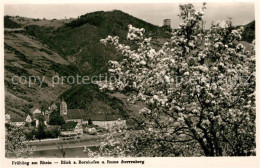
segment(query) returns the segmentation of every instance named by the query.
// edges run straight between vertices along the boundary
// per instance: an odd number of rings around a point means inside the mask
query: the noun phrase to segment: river
[[[49,149],[51,150],[34,151],[32,152],[31,157],[36,158],[45,158],[43,157],[50,158],[63,158],[61,150],[57,149]],[[64,148],[65,152],[65,157],[68,158],[86,158],[88,157],[87,153],[84,153],[83,151],[84,147],[76,147],[74,148]],[[99,147],[97,147],[91,146],[93,147],[88,147],[93,151],[97,151]]]

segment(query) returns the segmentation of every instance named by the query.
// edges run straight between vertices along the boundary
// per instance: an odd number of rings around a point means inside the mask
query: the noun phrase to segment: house
[[[10,118],[11,118],[9,114],[6,114],[5,117],[5,123],[9,123],[10,122]]]
[[[33,113],[33,115],[37,114],[41,114],[41,109],[40,111],[37,107],[36,109],[34,109],[32,113]]]
[[[19,117],[11,117],[10,119],[10,123],[9,121],[10,125],[17,126],[18,127],[26,125],[25,124],[25,118]]]
[[[99,127],[106,128],[108,129],[116,126],[119,127],[125,127],[126,125],[126,120],[121,120],[119,117],[117,120],[105,121],[93,121],[91,122],[95,125],[98,125]]]
[[[57,110],[58,108],[56,104],[54,102],[49,108],[49,109],[52,113],[53,110]]]
[[[45,110],[44,114],[49,116],[53,111],[58,109],[57,105],[54,103],[49,107],[48,106],[48,110]]]
[[[70,121],[66,123],[61,127],[61,136],[74,136],[76,135],[83,134],[83,129],[81,124],[77,122],[71,121]]]
[[[26,120],[24,120],[28,123],[31,123],[32,121],[32,119],[30,115],[27,115]]]
[[[90,114],[86,116],[88,117],[87,118],[92,120],[92,124],[96,125],[103,128],[111,128],[115,126],[122,127],[126,126],[126,120],[124,119],[120,119],[123,117],[119,115],[113,115],[97,114]],[[83,123],[85,123],[84,120]]]
[[[5,119],[5,122],[10,124],[11,125],[20,127],[18,126],[24,126],[26,122],[27,123],[31,123],[32,121],[32,119],[30,115],[28,115],[25,117],[10,117],[9,113],[8,115],[7,113],[5,116],[6,121]]]

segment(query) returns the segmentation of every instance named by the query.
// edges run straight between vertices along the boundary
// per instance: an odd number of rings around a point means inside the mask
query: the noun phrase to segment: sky
[[[179,3],[140,3],[136,4],[132,3],[114,3],[110,4],[100,3],[91,3],[87,4],[86,3],[82,4],[5,4],[4,9],[4,14],[14,16],[18,15],[20,16],[34,18],[58,19],[71,18],[69,17],[75,18],[79,16],[90,12],[99,11],[108,11],[116,9],[120,10],[148,22],[156,25],[161,26],[163,22],[163,19],[171,19],[172,28],[177,28],[180,21],[178,17],[179,11]],[[225,3],[207,3],[207,9],[205,15],[205,20],[208,27],[213,21],[222,24],[229,18],[232,18],[233,25],[243,25],[255,20],[254,3],[250,2],[231,2]],[[197,10],[202,6],[202,3],[195,3],[194,5]]]

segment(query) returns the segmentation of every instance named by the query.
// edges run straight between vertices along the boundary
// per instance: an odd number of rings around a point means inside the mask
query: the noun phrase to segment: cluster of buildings
[[[26,116],[22,117],[12,117],[8,114],[5,115],[5,122],[11,124],[9,125],[18,126],[25,126],[27,123],[29,126],[33,123],[31,122],[35,122],[35,124],[36,128],[39,124],[39,121],[41,117],[43,118],[45,126],[46,125],[48,125],[49,119],[50,114],[55,110],[59,109],[58,108],[54,102],[48,109],[48,110],[41,111],[39,108],[36,108],[32,109],[32,112]]]
[[[61,126],[60,131],[61,129],[61,135],[63,136],[67,136],[83,134],[83,125],[87,125],[89,121],[90,119],[92,123],[92,124],[96,125],[99,127],[108,129],[114,126],[126,126],[126,120],[122,120],[120,117],[122,116],[111,115],[99,114],[87,114],[84,109],[68,109],[67,104],[63,99],[62,99],[60,103],[60,116],[61,116],[65,119],[65,124]],[[50,114],[55,110],[59,110],[56,104],[54,103],[47,109],[49,110],[41,111],[40,109],[36,108],[32,110],[32,114],[29,114],[25,117],[13,118],[8,114],[5,115],[5,122],[15,126],[24,126],[26,125],[31,126],[33,121],[35,124],[36,128],[39,124],[40,116],[44,121],[45,125],[48,126],[49,118]]]

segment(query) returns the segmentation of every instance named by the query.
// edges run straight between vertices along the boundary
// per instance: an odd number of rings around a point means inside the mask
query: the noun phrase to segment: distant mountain
[[[80,70],[82,74],[86,74],[90,75],[99,73],[107,70],[107,64],[109,60],[116,60],[121,58],[120,54],[115,51],[114,48],[104,47],[104,45],[100,43],[100,39],[107,37],[109,35],[115,35],[119,36],[121,40],[127,43],[126,38],[128,30],[128,25],[131,24],[137,27],[146,29],[147,33],[155,38],[160,37],[165,37],[166,35],[162,28],[151,24],[118,10],[106,12],[101,11],[85,14],[74,20],[57,29],[52,28],[48,27],[49,28],[34,25],[26,26],[27,32],[28,34],[33,36],[43,43],[49,46],[60,54],[71,63],[77,66]]]

